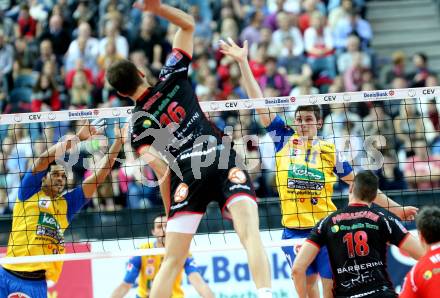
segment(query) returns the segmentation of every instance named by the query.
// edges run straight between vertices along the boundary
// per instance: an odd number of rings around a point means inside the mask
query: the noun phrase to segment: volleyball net
[[[281,240],[282,227],[277,182],[275,156],[277,152],[272,138],[261,125],[255,109],[265,109],[267,113],[278,114],[287,126],[295,126],[295,112],[298,106],[320,105],[322,113],[322,127],[317,137],[334,144],[341,158],[349,162],[355,170],[370,169],[379,175],[381,188],[402,205],[420,206],[427,204],[437,203],[436,190],[440,183],[440,155],[439,115],[435,98],[440,95],[440,87],[306,95],[253,99],[200,102],[202,109],[210,120],[234,142],[234,148],[243,159],[251,177],[258,197],[261,227],[267,249],[300,243],[295,240]],[[66,231],[61,231],[69,248],[66,254],[55,254],[24,257],[0,257],[0,264],[96,259],[162,254],[163,248],[139,249],[141,244],[154,239],[151,233],[155,217],[163,211],[157,180],[153,171],[134,154],[131,146],[126,144],[110,174],[100,186],[92,198],[73,219]],[[109,147],[114,141],[114,127],[124,125],[132,114],[132,107],[109,108],[0,115],[0,135],[2,150],[0,156],[0,203],[2,226],[0,233],[1,246],[14,245],[10,238],[12,217],[23,176],[43,151],[66,135],[76,133],[84,124],[84,120],[91,122],[97,119],[105,119],[106,127],[103,133],[81,143],[72,151],[62,155],[56,160],[67,169],[67,191],[78,185],[96,170],[97,163],[104,158]],[[231,223],[223,219],[216,205],[211,204],[194,239],[191,250],[194,254],[241,249],[241,244],[233,232]],[[332,196],[336,206],[343,206],[346,202],[347,186],[342,182],[324,182],[321,170],[302,165],[298,166],[294,160],[309,149],[296,146],[289,149],[292,159],[288,175],[288,187],[325,187],[325,183],[334,183]],[[39,225],[48,231],[52,229],[59,231],[60,224],[39,218]],[[24,213],[16,214],[24,221],[35,214]],[[321,157],[322,152],[309,152],[311,160]],[[293,204],[298,204],[304,198],[292,198]],[[45,209],[44,202],[40,204],[40,210]],[[302,140],[293,140],[295,146]]]

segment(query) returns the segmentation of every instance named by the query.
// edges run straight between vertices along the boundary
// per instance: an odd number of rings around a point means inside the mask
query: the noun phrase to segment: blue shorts
[[[35,281],[22,279],[11,274],[5,270],[0,265],[0,297],[7,297],[12,294],[16,294],[16,296],[10,296],[13,297],[22,297],[43,298],[47,298],[47,285],[46,280],[37,280]],[[28,295],[23,297],[23,294]]]
[[[307,276],[320,273],[318,274],[323,278],[332,279],[333,276],[329,260],[328,252],[326,247],[321,247],[320,251],[315,259],[312,263],[307,269],[306,274]],[[282,239],[305,239],[310,235],[311,229],[302,230],[285,228],[283,232]],[[300,245],[293,246],[281,247],[291,268],[293,264],[300,247]]]

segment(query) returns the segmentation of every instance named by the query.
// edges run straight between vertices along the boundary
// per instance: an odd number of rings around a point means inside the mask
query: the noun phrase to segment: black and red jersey
[[[327,246],[329,257],[334,277],[334,291],[336,297],[372,297],[387,294],[395,295],[392,284],[387,273],[386,256],[388,243],[399,246],[408,234],[407,230],[397,219],[390,215],[386,215],[379,209],[373,209],[363,204],[352,204],[337,211],[320,221],[311,233],[307,241],[320,247]]]
[[[145,93],[142,98],[138,100],[132,113],[132,129],[131,134],[133,147],[137,150],[144,145],[151,145],[161,153],[169,153],[168,157],[177,157],[183,152],[187,153],[207,146],[201,146],[208,141],[215,142],[221,144],[221,134],[208,120],[201,109],[192,86],[188,78],[188,70],[191,60],[191,56],[176,47],[168,57],[160,73],[159,82]],[[200,146],[195,145],[200,142]]]

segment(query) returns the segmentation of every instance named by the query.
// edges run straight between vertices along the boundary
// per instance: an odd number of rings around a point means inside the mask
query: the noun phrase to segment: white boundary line
[[[381,90],[323,94],[280,97],[266,98],[200,102],[201,107],[203,111],[207,112],[262,108],[294,106],[302,105],[324,104],[375,101],[382,101],[395,100],[409,98],[420,98],[420,97],[440,95],[440,87],[394,89]],[[4,114],[0,115],[0,125],[8,124],[31,123],[63,121],[68,121],[86,119],[130,117],[133,107],[119,107],[117,108],[85,109],[83,110],[69,110],[53,112],[24,113],[14,114]]]
[[[158,255],[162,255],[166,252],[164,248],[153,248],[149,249],[137,249],[112,252],[114,251],[100,252],[72,253],[67,254],[47,255],[26,256],[14,257],[6,257],[0,258],[0,265],[7,264],[35,263],[44,262],[67,261],[73,261],[95,259],[120,258],[126,258],[134,256]],[[190,252],[196,254],[202,252],[209,252],[230,251],[241,250],[245,248],[240,244],[231,244],[227,245],[203,246],[197,246],[191,247]],[[266,242],[263,244],[265,248],[281,247],[286,246],[293,246],[301,243],[306,239],[291,239],[287,240],[282,240]]]

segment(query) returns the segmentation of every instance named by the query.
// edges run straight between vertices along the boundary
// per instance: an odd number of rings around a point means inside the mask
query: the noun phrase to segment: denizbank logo
[[[42,212],[44,213],[40,213],[38,224],[42,226],[56,230],[60,229],[59,228],[59,225],[56,219],[51,214]]]
[[[289,99],[285,98],[267,98],[269,99],[265,99],[265,104],[268,105],[287,104],[289,103]]]
[[[291,178],[306,180],[320,181],[324,181],[324,173],[318,170],[312,168],[308,168],[305,166],[290,165],[289,171],[288,173],[288,177]]]
[[[364,92],[363,94],[364,98],[386,98],[389,96],[393,96],[395,95],[395,91],[393,90],[389,90],[391,91],[380,91]]]
[[[69,112],[68,115],[70,117],[82,117],[91,116],[94,114],[90,111],[77,111],[73,112]]]

